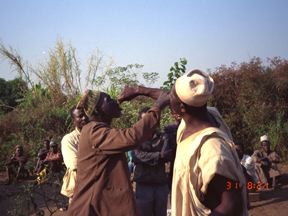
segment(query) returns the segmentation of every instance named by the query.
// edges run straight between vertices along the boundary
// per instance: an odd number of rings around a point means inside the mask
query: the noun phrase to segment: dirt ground
[[[64,197],[56,193],[60,190],[60,186],[56,184],[33,187],[32,180],[6,185],[4,183],[6,179],[5,173],[1,172],[0,175],[0,216],[13,215],[44,215],[65,216],[66,212],[60,211],[60,208],[66,205],[68,200]],[[280,165],[280,168],[282,175],[280,187],[274,190],[266,191],[260,193],[260,201],[251,202],[251,207],[249,210],[249,215],[254,216],[288,216],[288,163]],[[32,213],[30,212],[35,212],[34,209],[38,209],[38,214]],[[35,204],[33,207],[33,201]]]
[[[249,215],[254,216],[287,216],[288,214],[288,163],[280,165],[280,169],[282,174],[280,187],[275,189],[274,191],[267,191],[260,193],[260,196],[261,200],[256,202],[251,202],[251,207],[249,211]]]

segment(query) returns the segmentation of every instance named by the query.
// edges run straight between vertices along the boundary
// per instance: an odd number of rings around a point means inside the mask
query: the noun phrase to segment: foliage
[[[158,77],[158,73],[154,72],[151,73],[147,72],[140,72],[144,65],[136,64],[128,64],[130,65],[122,66],[112,67],[108,70],[103,71],[102,73],[98,75],[96,79],[94,81],[94,86],[96,86],[98,90],[101,90],[109,88],[117,89],[121,89],[126,85],[134,85],[151,84],[157,81]],[[139,82],[141,77],[143,79],[144,83]]]
[[[141,73],[140,71],[143,67],[143,65],[135,64],[130,64],[123,67],[115,67],[110,69],[99,75],[95,81],[95,85],[98,89],[103,91],[109,94],[112,98],[116,99],[119,94],[121,90],[126,84],[131,86],[136,85],[144,85],[146,86],[153,83],[157,81],[158,77],[158,73],[153,72],[151,73],[147,72]],[[151,99],[143,97],[139,97],[132,101],[122,103],[123,114],[121,118],[113,120],[112,126],[118,128],[128,128],[132,126],[138,119],[138,114],[139,110],[146,106],[151,107],[153,103]],[[142,84],[139,79],[142,78],[144,82]]]
[[[81,91],[80,76],[81,72],[79,67],[79,63],[76,54],[76,50],[70,45],[66,49],[62,41],[58,41],[55,48],[49,52],[49,58],[46,64],[42,64],[37,70],[33,69],[33,71],[41,81],[46,88],[52,93],[51,96],[55,96],[56,98],[64,93],[69,96],[73,96],[79,94]]]
[[[9,81],[5,81],[5,80],[0,78],[0,113],[6,113],[13,110],[19,103],[24,97],[25,92],[28,88],[26,82],[19,78],[14,79]]]
[[[76,104],[82,89],[80,78],[84,77],[79,65],[80,64],[76,55],[76,49],[70,45],[66,46],[61,40],[58,40],[54,49],[50,50],[48,58],[45,64],[39,64],[37,68],[30,67],[22,58],[17,51],[0,44],[0,56],[10,62],[11,66],[17,70],[19,78],[11,81],[0,80],[0,87],[1,91],[0,100],[1,104],[0,111],[9,112],[1,117],[0,128],[0,150],[2,153],[0,157],[0,165],[3,165],[7,157],[11,152],[14,146],[18,144],[22,144],[28,154],[32,157],[36,155],[44,138],[50,137],[59,143],[65,133],[71,130],[72,126],[69,111],[72,106]],[[94,80],[88,80],[101,70],[106,70],[106,64],[101,56],[94,54],[90,57],[86,79],[86,85],[91,85]],[[33,75],[39,79],[37,85],[29,78]]]
[[[69,112],[72,106],[77,104],[81,92],[83,88],[81,80],[83,73],[80,69],[76,49],[70,45],[66,46],[61,40],[56,43],[55,48],[50,50],[48,58],[45,63],[39,64],[37,68],[27,67],[17,51],[12,48],[8,49],[1,43],[1,56],[9,61],[19,72],[19,77],[27,78],[25,83],[29,82],[29,86],[23,91],[17,91],[22,93],[22,97],[17,97],[17,102],[12,111],[3,116],[0,123],[0,150],[4,153],[0,157],[0,165],[3,165],[7,157],[13,150],[13,145],[22,144],[27,153],[31,158],[35,157],[44,139],[48,137],[59,143],[64,135],[73,128]],[[146,85],[155,82],[158,78],[158,73],[141,72],[143,66],[138,64],[131,64],[122,67],[113,65],[111,60],[107,61],[101,53],[98,51],[89,57],[88,66],[88,73],[86,74],[85,87],[95,88],[106,92],[116,99],[121,89],[127,84],[132,85]],[[137,120],[138,111],[146,100],[142,98],[143,102],[139,103],[137,101],[125,104],[127,111],[115,124],[121,128],[129,127]],[[0,80],[0,88],[7,89],[5,85],[11,81]],[[36,84],[30,80],[31,74],[36,75],[38,79],[38,83]],[[7,97],[12,100],[12,97]]]
[[[247,149],[254,149],[259,148],[259,137],[264,134],[268,134],[271,140],[272,146],[276,148],[282,155],[282,157],[286,157],[288,151],[286,143],[288,135],[287,131],[288,103],[288,89],[287,85],[288,81],[288,61],[283,59],[278,58],[268,59],[266,65],[258,58],[253,58],[247,63],[235,64],[234,62],[230,67],[224,66],[219,67],[213,74],[215,85],[214,97],[211,101],[212,105],[217,107],[230,127],[233,135],[236,142],[243,143]]]
[[[115,66],[111,60],[106,60],[102,54],[98,51],[89,57],[87,74],[83,74],[79,67],[80,63],[77,57],[76,49],[70,45],[66,46],[62,41],[58,41],[54,49],[50,50],[48,58],[44,64],[39,64],[37,68],[28,67],[17,52],[13,48],[8,49],[0,43],[0,55],[9,61],[19,73],[19,78],[11,81],[0,80],[0,103],[6,107],[1,106],[2,116],[0,114],[0,166],[4,164],[5,159],[11,152],[15,145],[22,144],[29,155],[33,158],[42,144],[43,139],[49,137],[59,143],[65,133],[71,131],[73,127],[69,113],[70,108],[76,104],[83,89],[87,87],[107,92],[113,98],[117,98],[122,88],[126,85],[143,85],[148,86],[156,82],[158,78],[158,72],[142,72],[143,65],[137,64],[131,64],[124,66]],[[212,74],[215,81],[215,87],[214,96],[209,104],[217,107],[230,127],[236,142],[242,142],[247,148],[254,149],[259,146],[259,137],[264,134],[269,134],[273,145],[283,156],[288,155],[288,149],[285,142],[288,136],[287,110],[288,104],[288,64],[287,60],[279,58],[268,59],[266,65],[258,58],[253,58],[249,62],[237,64],[233,63],[229,66],[222,66],[216,69]],[[134,101],[122,103],[123,113],[122,117],[112,122],[114,127],[121,128],[128,128],[138,120],[138,111],[145,106],[152,106],[153,100],[143,97],[137,97]],[[181,58],[170,69],[162,88],[169,91],[178,77],[185,73],[187,62],[186,58]],[[162,112],[161,123],[161,128],[173,121],[168,108]],[[36,75],[38,79],[36,84],[30,80],[31,74]],[[86,85],[81,86],[84,80]]]
[[[26,64],[24,64],[24,62],[22,58],[18,52],[14,49],[11,47],[7,48],[4,44],[0,43],[0,57],[1,57],[7,60],[10,64],[12,68],[18,72],[19,76],[20,79],[25,81],[27,84],[28,85],[32,86],[33,84],[30,77],[31,77],[31,74]]]
[[[151,73],[147,72],[143,72],[143,74],[142,72],[143,78],[147,84],[153,84],[158,80],[159,76],[160,75],[156,72],[149,72]]]
[[[186,69],[187,61],[185,58],[180,58],[179,62],[175,62],[173,66],[170,69],[170,71],[167,76],[168,76],[168,80],[163,83],[163,87],[162,88],[168,91],[170,91],[170,90],[174,84],[177,78],[181,76],[181,75],[185,73]]]

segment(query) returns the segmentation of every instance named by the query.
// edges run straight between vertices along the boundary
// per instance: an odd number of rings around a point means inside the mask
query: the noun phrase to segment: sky
[[[0,0],[0,42],[6,46],[10,46],[17,50],[24,60],[35,66],[47,59],[49,50],[53,49],[58,39],[62,39],[67,44],[71,43],[77,50],[77,54],[81,62],[81,70],[86,71],[85,65],[91,53],[98,49],[107,57],[111,57],[118,66],[136,63],[144,65],[143,71],[159,73],[160,78],[156,85],[161,85],[166,78],[170,67],[183,56],[188,60],[187,71],[197,68],[205,71],[214,69],[222,65],[229,65],[233,62],[239,63],[248,61],[255,56],[264,59],[276,56],[288,59],[288,0],[117,0],[41,0]],[[0,77],[6,79],[12,79],[16,77],[17,73],[11,69],[6,60],[0,57]]]

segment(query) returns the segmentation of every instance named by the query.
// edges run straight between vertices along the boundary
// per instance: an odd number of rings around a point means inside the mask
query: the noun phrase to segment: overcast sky
[[[112,57],[118,66],[123,66],[132,63],[137,63],[145,65],[143,71],[158,72],[160,76],[159,84],[165,80],[171,65],[182,57],[186,57],[188,61],[188,70],[195,68],[204,70],[213,69],[224,64],[229,65],[233,62],[239,63],[250,59],[255,56],[265,59],[269,57],[279,56],[283,58],[288,58],[288,1],[284,0],[128,0],[93,0],[89,1],[55,0],[0,0],[0,41],[7,46],[11,46],[17,50],[26,61],[35,66],[47,58],[47,52],[55,46],[56,41],[60,38],[66,43],[70,43],[77,49],[77,53],[81,61],[82,68],[85,72],[85,65],[89,56],[94,50],[99,49],[106,57]],[[12,71],[6,61],[0,58],[0,78],[13,79],[17,73]]]

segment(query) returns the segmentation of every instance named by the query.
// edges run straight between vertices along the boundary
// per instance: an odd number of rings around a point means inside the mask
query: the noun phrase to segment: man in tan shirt
[[[218,111],[215,107],[207,107],[207,101],[213,90],[213,81],[211,77],[198,70],[195,70],[182,76],[174,86],[170,94],[170,107],[173,115],[182,120],[179,126],[177,136],[177,152],[174,167],[172,191],[172,216],[205,215],[247,215],[246,192],[246,186],[240,163],[230,131]],[[139,95],[147,96],[147,88],[140,86],[136,88]],[[156,91],[159,95],[163,90],[159,89],[151,89],[154,93],[153,99],[155,99]]]
[[[193,70],[177,79],[170,94],[170,104],[172,112],[181,116],[182,120],[177,131],[177,149],[174,167],[172,189],[172,216],[179,216],[210,215],[247,215],[246,192],[246,185],[237,153],[233,142],[228,132],[221,128],[221,122],[218,122],[213,119],[207,107],[207,102],[213,91],[214,85],[213,79],[205,73],[199,70]]]

